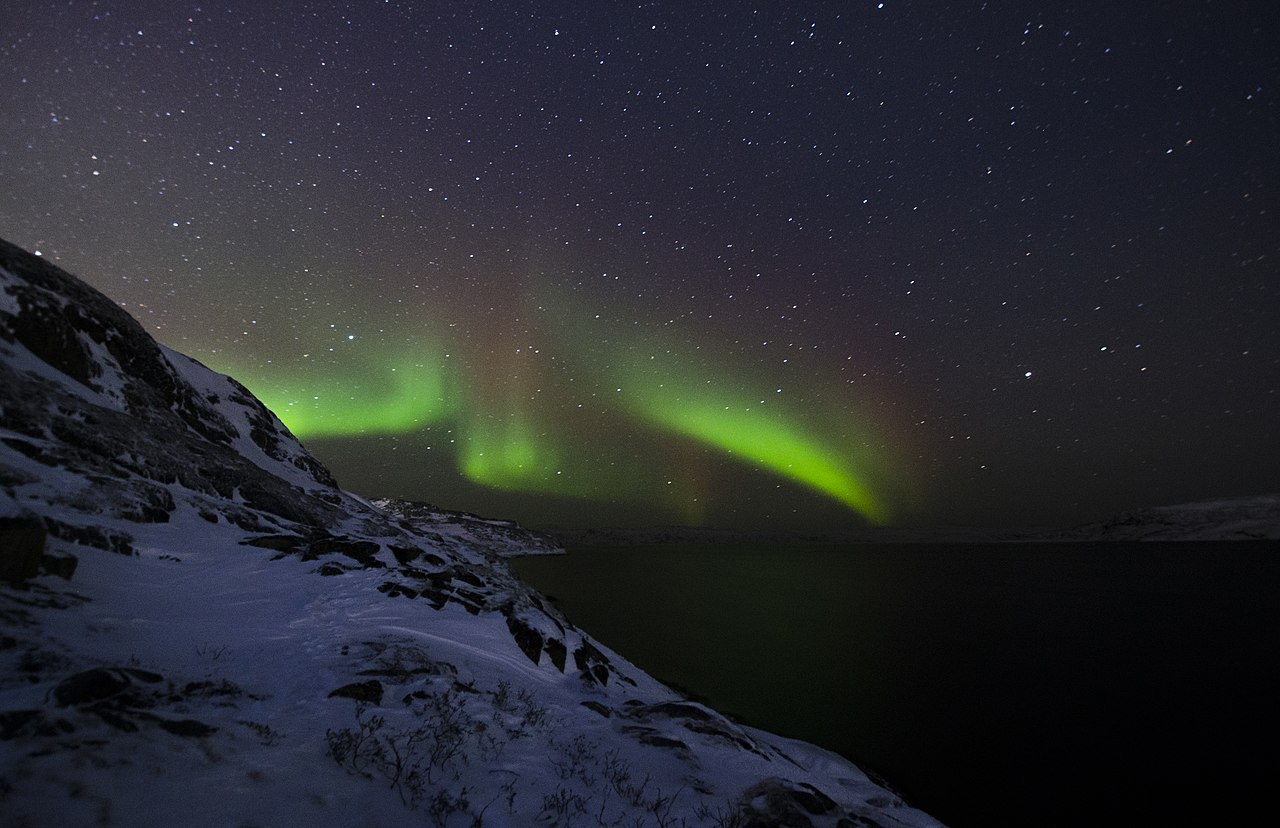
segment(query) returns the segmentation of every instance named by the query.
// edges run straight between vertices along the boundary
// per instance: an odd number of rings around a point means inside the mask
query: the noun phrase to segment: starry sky
[[[0,26],[0,235],[69,269],[117,300],[164,343],[246,383],[354,492],[412,498],[543,526],[688,524],[828,529],[866,525],[1050,525],[1100,519],[1127,508],[1280,490],[1280,211],[1276,191],[1280,136],[1280,39],[1271,2],[628,2],[8,2]]]

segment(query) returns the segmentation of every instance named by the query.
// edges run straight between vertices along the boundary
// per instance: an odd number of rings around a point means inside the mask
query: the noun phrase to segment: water
[[[554,599],[571,620],[648,672],[751,724],[823,745],[883,775],[911,802],[956,828],[992,825],[1186,824],[1198,816],[1220,821],[1260,803],[1280,778],[1280,683],[1274,674],[1280,647],[1280,543],[1116,544],[945,546],[756,547],[668,546],[571,549],[569,556],[513,560],[518,575]]]

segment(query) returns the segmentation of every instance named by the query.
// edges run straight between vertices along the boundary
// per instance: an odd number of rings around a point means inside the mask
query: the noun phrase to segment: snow
[[[619,673],[636,683],[599,687],[521,653],[499,613],[473,615],[454,603],[434,611],[420,601],[387,598],[376,591],[387,571],[363,568],[332,577],[316,576],[314,563],[239,544],[252,535],[227,524],[212,525],[184,506],[166,524],[109,526],[133,534],[138,555],[128,558],[55,540],[54,551],[78,555],[80,566],[70,584],[41,577],[33,593],[90,598],[72,609],[26,607],[35,623],[18,629],[26,648],[38,629],[40,657],[75,667],[127,667],[161,674],[170,694],[149,712],[171,720],[194,719],[218,730],[198,740],[149,731],[117,732],[83,709],[50,710],[75,725],[76,750],[57,750],[71,735],[0,741],[0,771],[15,786],[6,798],[7,819],[34,824],[87,824],[106,814],[111,825],[353,824],[389,825],[421,822],[396,792],[343,769],[330,755],[325,733],[355,726],[357,704],[329,693],[362,677],[377,647],[400,647],[404,658],[442,667],[443,676],[410,673],[383,678],[384,700],[370,711],[385,717],[384,729],[409,731],[421,722],[400,699],[417,690],[461,700],[472,722],[492,722],[504,713],[494,699],[504,682],[528,692],[546,719],[534,732],[489,748],[479,744],[465,747],[466,759],[444,767],[440,789],[456,796],[465,789],[473,810],[492,801],[483,824],[521,826],[557,810],[544,799],[565,790],[573,814],[580,798],[618,822],[643,817],[662,796],[676,796],[672,812],[691,825],[715,823],[694,813],[726,812],[747,785],[769,776],[812,783],[842,803],[854,803],[886,825],[934,825],[926,815],[904,806],[846,761],[816,748],[724,722],[729,731],[760,746],[764,756],[734,748],[721,738],[693,733],[674,719],[625,720],[627,701],[648,705],[680,701],[674,693],[597,644]],[[0,711],[49,709],[49,699],[68,670],[28,683],[10,666],[0,692]],[[611,806],[598,767],[608,754],[638,782],[649,777],[638,807],[615,795]],[[641,742],[627,733],[627,727],[654,728],[654,735],[688,744],[689,753]],[[234,685],[224,696],[181,691],[202,682]],[[0,610],[18,608],[27,592],[2,590]],[[581,705],[590,700],[616,711],[607,719]],[[467,824],[459,812],[449,824]]]
[[[226,376],[213,371],[194,359],[161,345],[162,352],[179,377],[192,386],[205,401],[218,400],[212,405],[234,428],[237,434],[232,446],[237,452],[264,470],[304,489],[316,489],[317,481],[304,470],[294,465],[270,457],[249,436],[252,426],[249,420],[249,411],[234,399],[240,392]],[[277,432],[286,436],[289,457],[297,457],[306,451],[292,437],[278,417],[272,414],[271,418]]]

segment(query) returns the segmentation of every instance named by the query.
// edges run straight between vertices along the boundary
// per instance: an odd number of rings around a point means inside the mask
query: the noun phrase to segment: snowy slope
[[[153,342],[136,323],[100,294],[49,264],[0,241],[0,579],[0,743],[0,821],[7,825],[796,825],[937,826],[843,759],[819,749],[743,727],[670,691],[585,634],[511,574],[500,556],[542,543],[507,523],[387,504],[384,510],[337,489],[327,471],[244,388]]]

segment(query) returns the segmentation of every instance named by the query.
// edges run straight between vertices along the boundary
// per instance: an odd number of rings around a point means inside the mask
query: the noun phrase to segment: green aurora
[[[890,518],[887,507],[869,491],[853,464],[841,458],[834,447],[801,429],[795,419],[766,406],[763,401],[754,405],[742,399],[685,386],[673,386],[669,383],[640,383],[642,392],[624,397],[629,410],[649,421],[780,474],[826,494],[858,512],[873,523],[882,524]]]
[[[841,503],[875,525],[891,520],[892,508],[878,488],[892,489],[869,436],[852,431],[847,420],[836,427],[789,403],[784,390],[741,380],[752,372],[725,359],[697,364],[676,357],[670,344],[634,336],[627,340],[603,337],[591,325],[559,327],[571,335],[558,351],[575,356],[555,371],[529,364],[494,366],[439,347],[416,347],[411,354],[369,341],[327,356],[320,364],[274,362],[266,365],[221,361],[215,366],[247,385],[299,439],[421,434],[426,428],[448,434],[459,474],[486,488],[611,502],[653,502],[691,524],[702,523],[707,500],[705,454],[717,454],[793,481]],[[637,453],[626,436],[634,431],[651,432],[665,449]],[[528,378],[512,387],[511,373]]]
[[[410,433],[453,414],[456,394],[450,387],[450,373],[437,357],[424,355],[420,358],[401,359],[380,364],[347,358],[340,360],[341,372],[271,365],[268,370],[231,367],[226,371],[251,390],[298,438]]]

